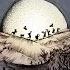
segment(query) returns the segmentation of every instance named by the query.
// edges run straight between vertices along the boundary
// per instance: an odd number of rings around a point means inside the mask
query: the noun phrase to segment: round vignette
[[[60,28],[60,30],[66,29],[67,28],[67,24],[63,15],[58,9],[57,7],[50,3],[46,1],[42,0],[29,0],[31,1],[26,0],[22,0],[20,1],[14,5],[8,13],[4,21],[3,27],[3,31],[6,33],[11,34],[15,34],[15,36],[23,37],[27,39],[33,40],[40,39],[44,38],[44,36],[47,37],[50,35],[52,35],[56,33],[57,33],[57,28]],[[46,29],[48,29],[48,30],[50,34],[48,36],[48,33]],[[54,32],[55,33],[52,33],[53,29],[55,29]],[[50,27],[50,25],[52,25],[53,23],[53,27]],[[26,27],[26,28],[23,27],[27,26]],[[46,36],[45,34],[46,31]]]

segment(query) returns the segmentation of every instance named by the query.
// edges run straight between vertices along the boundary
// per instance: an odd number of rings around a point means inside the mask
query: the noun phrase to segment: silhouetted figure
[[[48,37],[51,35],[49,30],[47,28],[46,30],[48,34]]]
[[[46,37],[46,31],[42,31],[43,35],[44,33],[43,38]]]
[[[20,34],[20,37],[24,37],[24,34]]]
[[[57,28],[57,33],[59,33],[60,28]]]
[[[24,29],[27,30],[27,28],[28,27],[24,26]]]
[[[53,24],[51,24],[50,27],[53,27]]]
[[[31,30],[29,34],[28,32],[29,37],[27,38],[31,38],[31,34],[32,32]]]
[[[15,29],[13,33],[12,31],[13,35],[18,32],[17,31],[16,29]]]
[[[38,33],[35,37],[37,39],[37,41],[40,35]]]
[[[33,61],[32,63],[32,60],[30,64],[32,65]]]
[[[6,70],[4,66],[3,69],[4,70]]]
[[[55,31],[54,27],[52,33],[56,32]]]

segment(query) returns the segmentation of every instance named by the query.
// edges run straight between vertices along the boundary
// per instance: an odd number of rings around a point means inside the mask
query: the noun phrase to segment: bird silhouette
[[[38,33],[35,37],[37,39],[37,41],[40,35]]]
[[[15,28],[13,33],[12,31],[13,35],[18,32],[17,31]]]
[[[43,35],[44,33],[43,38],[46,37],[46,31],[42,31]]]
[[[27,30],[27,28],[28,27],[24,26],[24,29]]]
[[[57,28],[57,33],[59,33],[60,28]]]
[[[20,34],[20,37],[24,37],[24,34]]]
[[[48,34],[48,37],[51,35],[49,30],[47,28],[46,30]]]
[[[53,24],[51,24],[50,27],[53,27]]]
[[[29,37],[27,38],[31,38],[31,35],[32,31],[31,31],[28,33]]]
[[[55,31],[54,27],[52,33],[56,32]]]

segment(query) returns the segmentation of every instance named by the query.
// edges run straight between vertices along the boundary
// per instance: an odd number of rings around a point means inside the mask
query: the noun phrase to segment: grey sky
[[[62,8],[62,11],[64,11],[66,18],[67,18],[68,26],[70,27],[70,20],[69,19],[70,19],[70,0],[50,0],[50,1],[55,1],[57,6],[58,4],[59,8]],[[8,8],[15,0],[0,0],[0,22],[1,22],[1,21],[6,11],[7,11]],[[2,24],[0,23],[0,24]]]

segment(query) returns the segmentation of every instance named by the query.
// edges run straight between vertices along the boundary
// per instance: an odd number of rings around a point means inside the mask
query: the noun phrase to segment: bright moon
[[[20,37],[21,36],[22,36],[27,39],[30,38],[32,40],[40,39],[44,37],[46,37],[43,35],[46,35],[47,38],[48,34],[46,30],[47,29],[48,29],[49,33],[50,34],[52,35],[57,32],[57,28],[60,28],[60,30],[66,29],[67,28],[67,24],[63,15],[59,10],[57,7],[50,3],[46,1],[42,0],[22,0],[20,1],[14,5],[8,13],[4,21],[3,31],[6,33],[12,34],[11,33],[15,34],[15,35]],[[53,28],[55,29],[53,33],[52,34]],[[50,25],[54,25],[52,26],[50,28]],[[46,31],[46,34],[42,32],[45,32]],[[39,34],[39,38],[38,36]]]

